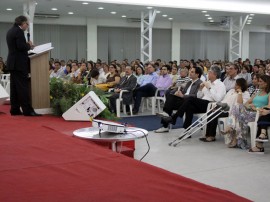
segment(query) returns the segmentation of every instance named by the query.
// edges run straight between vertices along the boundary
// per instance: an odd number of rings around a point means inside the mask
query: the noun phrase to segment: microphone
[[[27,36],[27,40],[29,43],[30,39],[30,33],[28,31]]]

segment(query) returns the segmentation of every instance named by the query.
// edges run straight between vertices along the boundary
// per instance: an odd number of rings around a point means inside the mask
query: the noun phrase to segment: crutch
[[[182,141],[186,139],[191,136],[207,124],[213,120],[225,111],[229,111],[229,106],[225,103],[217,103],[216,107],[215,107],[211,109],[207,112],[199,119],[193,123],[186,129],[182,135],[173,141],[169,143],[169,146],[173,146],[175,147]],[[200,127],[193,127],[200,123]],[[208,121],[206,120],[210,117],[213,117]],[[205,124],[201,124],[205,121],[207,122]],[[207,114],[210,112],[211,112],[209,115]],[[213,114],[218,113],[215,115]]]

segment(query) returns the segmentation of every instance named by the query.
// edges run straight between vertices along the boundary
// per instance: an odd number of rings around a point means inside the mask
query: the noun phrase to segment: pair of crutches
[[[169,146],[173,146],[175,147],[179,144],[184,140],[190,137],[199,130],[201,129],[210,122],[219,116],[221,113],[229,111],[229,107],[226,103],[222,103],[218,102],[215,107],[212,108],[204,114],[189,126],[178,138],[169,143]]]

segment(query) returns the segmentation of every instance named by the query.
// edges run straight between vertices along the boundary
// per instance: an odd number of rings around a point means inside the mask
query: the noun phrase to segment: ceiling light
[[[246,23],[246,24],[250,25],[252,23],[250,22]]]
[[[55,11],[59,10],[56,8],[51,8],[51,10]]]
[[[210,20],[209,22],[214,22],[214,20]]]
[[[203,13],[207,13],[207,11],[200,11]]]
[[[90,3],[86,2],[81,3],[84,5],[88,5]]]
[[[118,12],[113,11],[109,13],[113,14],[116,14]]]
[[[161,11],[157,10],[156,13],[161,13]]]
[[[12,11],[14,9],[10,8],[5,9],[8,11]]]
[[[125,15],[120,16],[123,18],[124,18],[128,17]]]
[[[247,18],[251,20],[254,18],[252,17]]]
[[[250,16],[254,16],[256,14],[250,14]]]
[[[206,17],[211,16],[209,14],[205,14]]]
[[[147,9],[152,9],[154,7],[149,7],[151,6],[147,7]]]
[[[166,17],[169,16],[165,14],[161,16]]]
[[[168,18],[169,20],[173,20],[173,18]]]
[[[71,12],[68,12],[68,14],[73,15],[75,13]]]
[[[212,20],[212,17],[208,17],[207,19]]]
[[[99,10],[103,10],[105,8],[101,7],[98,7]]]

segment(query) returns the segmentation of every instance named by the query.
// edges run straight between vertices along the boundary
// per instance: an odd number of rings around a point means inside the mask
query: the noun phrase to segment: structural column
[[[87,60],[91,60],[96,61],[97,59],[97,24],[96,19],[87,18]]]
[[[27,17],[29,20],[29,28],[28,33],[30,33],[30,39],[33,43],[34,42],[33,37],[33,23],[35,10],[37,3],[34,1],[30,1],[28,2],[23,4],[23,15]]]
[[[156,15],[156,9],[152,10],[149,10],[148,14],[146,14],[143,12],[141,12],[141,55],[140,59],[143,63],[147,62],[152,61],[152,30]]]
[[[179,62],[181,57],[180,56],[180,38],[181,34],[180,27],[180,23],[172,22],[172,35],[171,48],[172,46],[171,53],[171,60],[177,60],[175,61]]]
[[[243,33],[242,40],[242,59],[245,60],[247,58],[249,58],[249,30],[243,30],[242,35]]]

